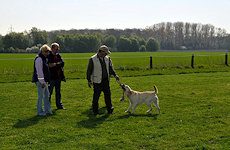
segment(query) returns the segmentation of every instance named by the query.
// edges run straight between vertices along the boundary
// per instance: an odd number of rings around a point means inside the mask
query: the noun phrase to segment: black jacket
[[[64,63],[65,63],[60,54],[57,54],[57,62],[55,67],[50,67],[50,74],[51,80],[55,80],[61,78],[61,80],[66,82],[66,80],[64,75],[63,66],[64,68]],[[54,59],[54,55],[51,51],[50,54],[48,56],[48,64],[51,63],[55,63]],[[60,72],[61,74],[59,77],[57,69],[60,68]]]
[[[38,81],[37,72],[35,66],[35,62],[38,57],[41,57],[43,62],[43,70],[44,78],[45,82],[50,82],[50,73],[46,58],[43,54],[39,53],[35,58],[34,63],[34,70],[32,78],[32,82],[37,82]]]

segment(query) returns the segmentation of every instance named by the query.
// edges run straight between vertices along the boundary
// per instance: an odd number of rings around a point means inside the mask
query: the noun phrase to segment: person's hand
[[[90,87],[91,89],[92,82],[88,82],[89,89]]]
[[[115,76],[116,80],[120,81],[119,80],[119,76],[117,75]]]
[[[56,66],[56,63],[49,63],[49,67],[53,67]]]
[[[46,87],[45,86],[45,84],[42,84],[42,88]]]

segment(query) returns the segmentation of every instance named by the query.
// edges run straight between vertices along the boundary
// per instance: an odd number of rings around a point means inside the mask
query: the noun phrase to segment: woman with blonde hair
[[[36,84],[38,93],[37,104],[37,115],[40,116],[45,116],[51,114],[52,114],[51,107],[51,105],[49,101],[49,92],[47,84],[47,82],[50,82],[50,75],[49,68],[47,62],[47,58],[46,58],[51,50],[49,46],[47,45],[43,45],[40,49],[40,53],[35,57],[34,66],[34,70],[32,80],[32,82]],[[42,104],[44,100],[44,108],[43,110]]]

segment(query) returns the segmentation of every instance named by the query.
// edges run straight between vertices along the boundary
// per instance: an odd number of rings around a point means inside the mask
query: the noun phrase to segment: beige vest
[[[94,68],[91,76],[91,80],[92,82],[100,84],[102,80],[102,69],[101,64],[99,59],[101,59],[97,57],[97,54],[96,54],[91,57],[94,65]],[[108,79],[110,80],[109,69],[109,57],[107,56],[104,57],[105,62],[108,75]]]

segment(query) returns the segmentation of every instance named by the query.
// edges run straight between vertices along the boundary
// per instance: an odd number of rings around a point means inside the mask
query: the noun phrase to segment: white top
[[[43,69],[43,62],[41,57],[38,57],[35,61],[35,66],[38,79],[38,80],[41,84],[45,84],[44,76]]]

